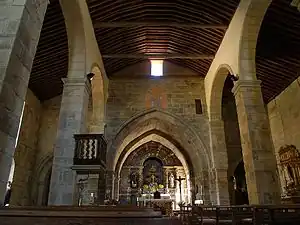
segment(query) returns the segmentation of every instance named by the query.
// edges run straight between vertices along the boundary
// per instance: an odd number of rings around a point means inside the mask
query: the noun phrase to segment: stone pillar
[[[107,171],[106,174],[106,199],[114,199],[114,182],[115,178],[114,171]]]
[[[138,188],[141,189],[143,188],[143,182],[144,184],[143,175],[143,168],[145,167],[141,166],[140,166],[138,170]]]
[[[56,143],[54,149],[54,155],[51,180],[50,184],[49,205],[72,205],[74,201],[75,172],[72,169],[75,146],[74,134],[86,133],[86,120],[90,91],[90,82],[85,78],[69,78],[65,80],[60,111]]]
[[[35,1],[31,0],[15,1],[9,1],[0,1],[0,89],[0,175],[0,206],[2,205],[6,191],[8,178],[15,149],[15,145],[23,104],[25,100],[30,74],[44,18],[47,7],[47,0],[43,0]]]
[[[109,193],[106,191],[111,189],[106,189],[106,185],[107,179],[108,174],[103,171],[102,172],[101,171],[99,175],[98,186],[98,197],[97,201],[99,205],[100,204],[103,205],[105,200],[108,198],[106,197],[110,197],[111,193],[109,191]],[[107,196],[108,194],[109,196]]]
[[[271,140],[269,123],[265,108],[263,101],[260,84],[260,81],[256,80],[251,81],[249,80],[239,80],[234,86],[233,91],[236,101],[242,148],[243,157],[245,168],[249,202],[251,204],[271,204],[280,202],[280,195],[278,179],[276,168],[276,159],[274,154],[273,145]]]
[[[168,188],[169,178],[168,174],[169,176],[169,168],[167,167],[163,167],[163,171],[164,177],[163,186],[164,184],[166,191]]]
[[[226,147],[224,128],[224,122],[221,120],[220,115],[216,117],[211,117],[211,120],[209,122],[210,141],[210,145],[212,157],[212,163],[213,167],[209,172],[210,183],[210,187],[211,203],[218,205],[229,205],[230,203],[229,199],[228,184],[228,177],[227,173],[228,169],[228,157]]]
[[[120,179],[120,175],[118,175],[115,177],[114,184],[114,194],[113,198],[117,200],[119,200],[119,193]]]

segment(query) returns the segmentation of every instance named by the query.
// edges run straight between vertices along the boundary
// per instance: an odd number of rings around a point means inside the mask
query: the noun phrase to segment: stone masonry
[[[279,164],[279,157],[278,152],[280,148],[285,145],[295,145],[298,150],[300,149],[300,132],[299,128],[300,120],[300,104],[299,106],[300,98],[300,76],[294,82],[279,95],[267,105],[269,119],[270,123],[271,133],[277,160],[277,164]],[[282,174],[280,174],[282,191],[282,194],[285,195],[285,191],[284,189],[285,185],[285,181]],[[282,171],[278,167],[279,172]]]
[[[42,109],[41,111],[41,103],[29,89],[26,96],[26,102],[24,108],[23,117],[20,129],[20,132],[16,149],[14,157],[15,163],[15,169],[13,185],[12,189],[14,193],[11,198],[10,204],[15,205],[31,205],[31,191],[33,187],[33,178],[35,162],[36,156],[38,151],[37,146],[38,139],[39,135],[39,127]]]
[[[147,71],[147,65],[136,65],[136,70],[127,69],[121,73],[117,74],[116,77],[110,80],[109,89],[109,96],[107,101],[106,114],[106,128],[105,133],[109,144],[123,124],[133,117],[150,109],[157,108],[179,117],[198,134],[206,147],[207,149],[209,145],[208,123],[206,111],[205,95],[203,85],[203,79],[195,76],[185,69],[171,64],[165,65],[164,77],[157,78],[145,77],[146,74],[150,74]],[[205,189],[204,191],[207,192],[209,188],[205,182],[210,179],[209,176],[213,176],[207,171],[202,173],[203,168],[199,168],[192,178],[198,186],[203,185]],[[202,102],[203,114],[196,114],[195,103],[195,99],[201,99]],[[122,79],[117,77],[121,77],[122,74],[140,74],[139,78]],[[178,76],[168,77],[169,71],[176,71]],[[186,137],[188,142],[191,142],[190,137]],[[205,175],[208,176],[205,178],[199,178]],[[200,157],[200,153],[194,153]],[[117,183],[114,184],[116,189]],[[108,152],[108,155],[113,153]],[[198,159],[199,162],[203,159]],[[119,178],[115,177],[116,181]],[[198,172],[202,174],[199,176]],[[205,158],[211,156],[205,156]]]
[[[263,102],[260,85],[260,81],[247,81],[239,80],[235,85],[233,91],[235,95],[236,101],[239,125],[240,125],[241,141],[246,175],[246,179],[248,191],[249,201],[250,204],[271,204],[280,202],[280,196],[278,178],[276,170],[276,161],[270,134],[270,130],[269,123]]]
[[[18,129],[22,108],[26,93],[33,60],[35,54],[48,1],[46,0],[2,0],[0,3],[0,87],[0,122],[1,126],[0,135],[1,136],[0,147],[0,205],[3,200],[5,193],[13,155],[14,155],[14,147]]]
[[[72,205],[74,202],[75,174],[75,173],[71,168],[73,164],[74,151],[75,147],[75,142],[73,136],[75,134],[86,133],[86,121],[90,91],[90,82],[85,78],[68,78],[65,82],[60,111],[58,128],[56,142],[55,146],[50,189],[49,204],[52,205]]]

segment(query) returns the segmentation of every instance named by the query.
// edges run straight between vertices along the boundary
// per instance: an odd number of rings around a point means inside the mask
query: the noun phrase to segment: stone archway
[[[223,68],[229,70],[231,74],[238,75],[240,80],[256,80],[255,65],[255,52],[258,34],[265,14],[272,0],[241,0],[239,5],[233,17],[215,57],[205,78],[206,99],[208,110],[208,114],[209,118],[214,117],[217,112],[210,110],[216,109],[211,105],[219,95],[214,94],[215,91],[222,91],[223,86],[218,86],[219,83],[223,84],[219,77],[223,78],[222,72]],[[216,87],[222,88],[217,90]]]
[[[255,62],[256,54],[256,48],[258,36],[264,17],[272,1],[273,0],[248,0],[248,5],[242,25],[242,30],[240,36],[239,50],[238,59],[238,74],[242,80],[257,80],[256,73],[256,60]]]
[[[208,172],[211,165],[210,155],[200,136],[190,127],[174,115],[156,109],[152,109],[144,112],[126,122],[119,130],[117,134],[109,144],[107,162],[110,167],[109,170],[114,171],[116,176],[119,160],[122,154],[144,138],[152,134],[159,136],[168,140],[173,144],[175,139],[178,148],[184,156],[193,169],[191,179],[195,181],[194,184],[205,185],[207,188],[206,192],[208,192],[208,187],[211,174]],[[210,197],[208,193],[206,193],[207,201],[210,201]]]
[[[152,109],[143,112],[127,121],[119,130],[112,141],[109,143],[107,163],[110,167],[109,169],[114,171],[116,167],[117,162],[122,152],[128,144],[145,133],[152,130],[157,130],[169,135],[181,145],[187,152],[191,160],[194,167],[203,167],[207,168],[212,165],[210,165],[210,155],[201,137],[188,125],[176,116],[166,112],[161,111],[157,109]],[[196,160],[199,158],[199,162]]]
[[[53,159],[53,155],[50,154],[45,157],[44,158],[39,165],[36,170],[35,175],[34,185],[32,191],[32,197],[33,205],[40,206],[44,206],[48,204],[48,200],[50,184],[52,168]]]
[[[127,149],[127,152],[121,156],[119,161],[123,162],[122,164],[118,163],[117,173],[118,181],[116,182],[116,191],[115,195],[119,200],[128,201],[129,194],[137,200],[137,196],[146,196],[155,191],[150,188],[158,189],[164,198],[171,198],[175,202],[174,207],[176,207],[182,196],[183,202],[191,203],[190,178],[190,168],[186,167],[190,165],[183,165],[174,151],[174,145],[171,149],[164,145],[168,143],[166,142],[153,141],[154,134],[146,137],[145,136],[146,142],[141,139],[142,143],[132,146],[131,149]],[[185,179],[182,183],[182,191],[180,194],[179,185],[175,179],[179,177],[179,176]],[[152,187],[154,181],[156,182],[156,186]]]
[[[119,189],[119,178],[123,167],[131,156],[136,153],[136,149],[140,149],[141,147],[150,143],[157,143],[162,146],[169,151],[170,155],[173,155],[173,158],[177,159],[178,163],[175,165],[179,165],[182,167],[182,171],[186,180],[187,190],[187,199],[190,203],[192,195],[197,193],[191,193],[191,189],[193,186],[194,181],[193,177],[194,171],[193,165],[192,165],[188,155],[184,154],[185,150],[174,140],[171,140],[162,133],[156,130],[152,130],[139,137],[126,147],[119,158],[116,167],[115,174],[117,179],[115,182],[115,186],[114,195],[118,197]],[[158,157],[153,154],[146,154],[143,159],[141,157],[140,163],[147,159],[147,157]],[[164,165],[169,165],[163,158],[160,158]],[[209,196],[205,196],[207,200]],[[202,177],[200,180],[204,180]],[[204,186],[203,182],[201,185]],[[202,196],[204,195],[202,192]]]
[[[222,95],[225,82],[225,81],[229,74],[232,75],[234,74],[232,68],[227,64],[223,64],[221,65],[220,65],[216,73],[215,78],[213,82],[211,91],[209,109],[207,110],[211,113],[209,113],[209,119],[212,120],[219,120],[223,117],[221,115],[222,113],[222,106],[221,108],[222,102]]]
[[[91,97],[92,109],[90,122],[89,127],[89,132],[92,133],[99,133],[103,134],[104,133],[105,121],[105,114],[107,95],[107,89],[100,69],[98,65],[94,65],[91,70],[93,75],[93,76],[91,80]]]

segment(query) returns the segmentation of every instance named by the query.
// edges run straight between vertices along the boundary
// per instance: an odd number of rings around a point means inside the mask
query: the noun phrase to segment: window
[[[163,60],[150,60],[151,64],[151,76],[163,76]]]
[[[23,105],[21,115],[19,122],[18,130],[15,144],[15,149],[16,147],[17,146],[20,133],[21,126],[22,122],[23,116],[25,106],[25,102],[24,100]]]
[[[195,99],[196,114],[202,114],[203,113],[201,100],[199,99]]]

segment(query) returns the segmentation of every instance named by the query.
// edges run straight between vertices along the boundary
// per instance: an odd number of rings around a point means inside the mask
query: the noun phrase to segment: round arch
[[[238,61],[239,65],[238,66],[239,75],[241,76],[243,80],[256,80],[256,48],[258,36],[263,20],[268,9],[272,1],[273,0],[248,0],[249,2],[245,17],[243,21],[240,41]]]
[[[232,19],[215,57],[205,78],[206,101],[208,108],[208,114],[209,118],[214,117],[214,111],[209,111],[215,107],[210,105],[216,99],[213,99],[215,90],[222,91],[222,89],[216,89],[216,84],[224,83],[222,80],[223,77],[219,70],[227,67],[231,74],[238,75],[240,80],[256,80],[255,55],[256,45],[259,31],[266,12],[272,0],[241,0],[239,5]],[[221,76],[221,79],[220,79],[215,76]],[[228,65],[231,69],[229,70]]]
[[[210,94],[210,99],[209,97],[210,102],[209,107],[209,119],[212,120],[216,119],[221,121],[222,117],[222,95],[225,82],[226,79],[229,74],[233,75],[233,71],[231,67],[230,66],[226,64],[221,64],[223,65],[220,65],[217,71],[212,84],[212,88]]]
[[[97,64],[93,64],[93,66],[91,69],[91,73],[94,75],[91,81],[91,96],[92,110],[92,114],[90,123],[89,128],[90,133],[104,133],[104,125],[105,115],[106,97],[107,99],[106,93],[107,93],[104,80],[103,79],[100,68]]]
[[[60,0],[61,7],[64,17],[67,31],[69,50],[69,67],[68,71],[77,78],[84,78],[87,74],[92,72],[94,68],[98,67],[100,74],[102,78],[102,82],[107,86],[108,79],[105,71],[104,66],[99,49],[95,35],[88,7],[86,1],[76,0],[71,1],[67,0]]]

